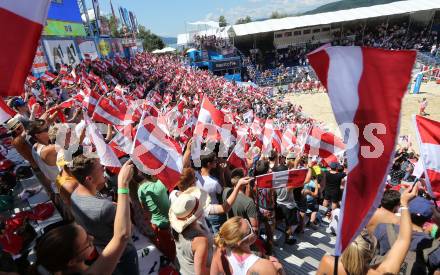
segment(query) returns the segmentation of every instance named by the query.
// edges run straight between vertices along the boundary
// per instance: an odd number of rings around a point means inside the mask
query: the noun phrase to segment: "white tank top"
[[[51,166],[45,163],[41,158],[41,153],[42,149],[46,146],[41,146],[35,145],[32,149],[32,154],[37,164],[41,171],[48,180],[52,183],[54,183],[60,171],[58,167],[56,166]]]
[[[230,252],[228,252],[227,257],[228,261],[232,268],[232,274],[235,275],[242,275],[240,274],[246,275],[248,271],[248,270],[261,258],[253,254],[250,254],[244,261],[240,261]]]

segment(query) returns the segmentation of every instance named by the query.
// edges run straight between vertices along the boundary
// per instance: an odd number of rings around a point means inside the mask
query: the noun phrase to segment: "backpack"
[[[428,259],[430,254],[435,251],[439,247],[440,243],[437,239],[433,239],[431,245],[427,247],[420,249],[418,247],[416,251],[411,251],[409,250],[401,266],[399,274],[401,275],[422,274],[428,274]],[[386,224],[386,232],[389,244],[391,248],[397,238],[397,234],[395,229],[394,224]],[[372,266],[378,266],[384,259],[388,253],[384,255],[375,255],[372,260],[370,264]]]

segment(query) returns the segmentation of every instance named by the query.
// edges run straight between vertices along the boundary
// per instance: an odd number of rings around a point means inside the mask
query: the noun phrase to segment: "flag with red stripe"
[[[247,171],[247,164],[246,153],[247,153],[249,149],[249,145],[247,141],[247,135],[243,135],[238,141],[230,155],[227,160],[227,163],[236,168],[241,168]]]
[[[282,187],[293,188],[302,187],[304,184],[308,173],[308,169],[294,169],[292,170],[288,170],[261,175],[256,177],[256,186],[259,188],[284,188]]]
[[[22,94],[26,78],[31,68],[43,28],[46,20],[50,0],[35,0],[30,3],[24,3],[23,1],[11,0],[2,0],[0,3],[0,36],[5,40],[0,45],[0,95],[7,96],[18,95]]]
[[[350,131],[351,136],[346,144],[353,143],[353,146],[348,146],[346,152],[348,163],[348,171],[347,182],[343,198],[335,250],[338,256],[343,251],[364,227],[380,202],[387,177],[394,154],[394,149],[397,137],[402,99],[407,89],[416,55],[416,51],[391,51],[387,50],[352,46],[353,47],[332,47],[322,48],[309,54],[308,58],[319,79],[327,90],[336,120],[339,125],[350,125],[359,131]]]
[[[119,125],[125,125],[129,124],[133,122],[130,115],[123,112],[109,99],[101,96],[97,104],[96,104],[92,119],[98,122],[101,122],[106,124]]]
[[[329,132],[325,132],[317,127],[312,127],[312,128],[306,140],[304,147],[304,153],[307,153],[312,156],[318,156],[325,160],[335,160],[339,155],[343,154],[345,149],[345,145],[342,140],[333,134]]]
[[[131,158],[139,170],[147,174],[156,176],[160,180],[167,186],[168,190],[172,190],[176,186],[182,171],[182,151],[178,143],[163,132],[157,125],[157,118],[143,114],[143,117],[137,131],[133,144]]]
[[[417,115],[413,118],[420,150],[420,159],[422,162],[425,172],[425,179],[428,191],[431,195],[438,198],[440,194],[440,122],[436,121]]]
[[[99,158],[102,165],[110,167],[121,167],[121,163],[116,155],[110,147],[105,141],[102,135],[99,130],[96,126],[84,112],[84,119],[86,127],[86,131],[87,135],[92,143],[96,149],[96,152]]]

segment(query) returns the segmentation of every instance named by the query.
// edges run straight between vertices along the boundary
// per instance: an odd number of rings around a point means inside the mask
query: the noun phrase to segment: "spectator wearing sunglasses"
[[[43,174],[51,183],[55,183],[57,177],[60,171],[56,164],[57,159],[57,155],[56,148],[54,144],[50,144],[50,140],[48,132],[50,128],[44,120],[37,119],[37,120],[31,122],[29,127],[28,134],[35,140],[35,144],[33,146],[32,154],[39,168]]]
[[[89,158],[82,154],[73,156],[72,165],[69,169],[70,173],[76,178],[79,184],[71,196],[71,209],[76,222],[82,226],[87,232],[94,237],[94,244],[98,251],[104,250],[111,240],[114,235],[114,224],[117,217],[115,213],[117,210],[114,204],[110,201],[104,198],[99,192],[105,187],[106,181],[104,174],[104,169],[98,158]],[[138,274],[138,261],[136,249],[130,241],[126,247],[116,268],[115,274]],[[125,182],[128,186],[129,181]]]
[[[114,226],[113,236],[110,240],[94,263],[88,266],[85,262],[94,251],[94,237],[88,234],[86,230],[81,226],[75,223],[64,224],[46,231],[38,240],[35,248],[37,259],[34,268],[34,273],[39,274],[48,274],[49,272],[55,274],[100,274],[105,275],[113,273],[124,251],[131,234],[130,210],[128,192],[128,185],[133,175],[133,166],[132,162],[128,162],[122,167],[118,177],[118,196]]]
[[[217,247],[211,266],[210,274],[214,275],[219,274],[265,274],[267,275],[284,274],[282,266],[275,257],[271,257],[269,259],[264,259],[252,254],[250,246],[257,240],[257,236],[248,220],[240,217],[234,217],[227,220],[221,227],[219,232],[215,237],[215,243]]]

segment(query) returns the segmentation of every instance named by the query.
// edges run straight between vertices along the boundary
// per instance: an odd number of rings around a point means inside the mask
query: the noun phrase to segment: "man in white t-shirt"
[[[197,179],[196,186],[210,194],[212,204],[223,204],[219,201],[218,197],[220,197],[223,190],[223,188],[218,179],[211,175],[211,170],[217,168],[218,162],[217,158],[216,153],[212,152],[212,153],[205,155],[200,156],[201,162],[201,170],[196,172],[196,177]],[[207,218],[210,223],[213,232],[217,233],[222,223],[226,220],[224,215],[209,215]]]

